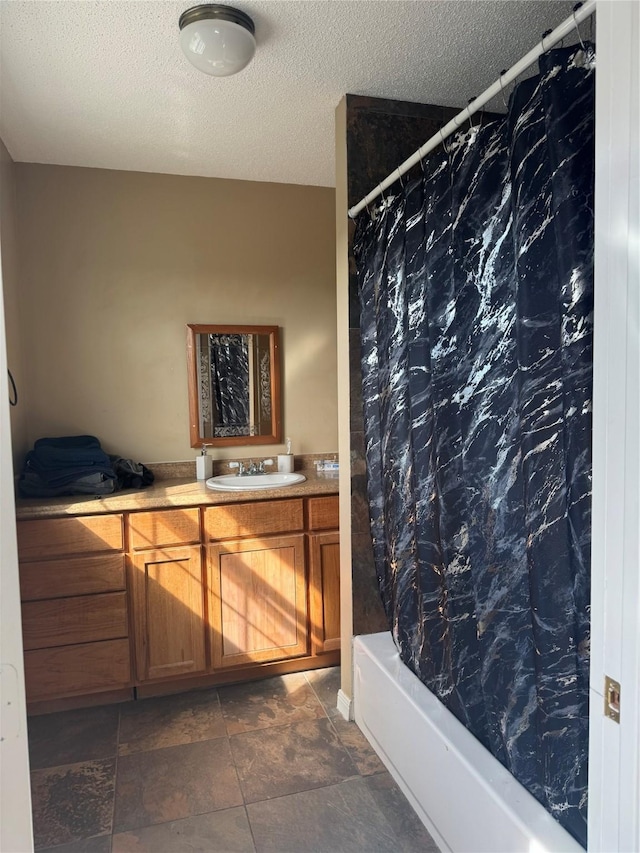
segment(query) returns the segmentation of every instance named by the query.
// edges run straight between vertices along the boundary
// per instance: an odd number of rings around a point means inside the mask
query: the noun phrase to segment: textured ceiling
[[[178,15],[194,3],[132,0],[0,0],[0,134],[15,161],[21,161],[328,186],[334,186],[334,110],[343,94],[349,93],[463,107],[538,41],[544,30],[554,27],[571,13],[572,3],[474,0],[410,0],[237,0],[236,5],[254,18],[258,48],[252,64],[235,77],[216,79],[198,72],[181,54],[178,38]]]

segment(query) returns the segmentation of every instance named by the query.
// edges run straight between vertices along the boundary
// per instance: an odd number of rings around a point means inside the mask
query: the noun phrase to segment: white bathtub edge
[[[389,633],[355,637],[354,643],[354,708],[355,720],[411,803],[418,815],[441,849],[462,853],[584,853],[583,849],[526,790],[427,689],[400,660]]]

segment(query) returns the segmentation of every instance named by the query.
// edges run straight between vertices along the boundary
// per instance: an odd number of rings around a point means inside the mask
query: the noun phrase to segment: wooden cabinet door
[[[137,679],[143,681],[202,672],[206,670],[204,599],[200,545],[137,552],[130,559],[134,617]]]
[[[303,535],[290,535],[230,541],[208,545],[209,609],[214,668],[291,658],[307,654],[307,614]]]
[[[320,654],[340,649],[340,570],[339,533],[335,532],[309,535],[310,571],[310,600],[313,653]]]

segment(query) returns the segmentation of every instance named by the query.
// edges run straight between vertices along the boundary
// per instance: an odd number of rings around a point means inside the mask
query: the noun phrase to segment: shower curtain
[[[424,162],[421,177],[402,186],[371,215],[360,215],[354,243],[361,303],[362,364],[368,491],[375,564],[384,608],[403,661],[581,844],[586,845],[590,539],[594,129],[594,51],[588,46],[556,49],[540,57],[539,74],[517,85],[505,117],[450,139]]]

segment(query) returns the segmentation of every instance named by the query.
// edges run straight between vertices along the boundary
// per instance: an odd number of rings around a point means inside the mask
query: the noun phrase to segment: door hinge
[[[620,721],[620,698],[621,692],[620,683],[605,675],[604,696],[604,714],[618,724]]]

